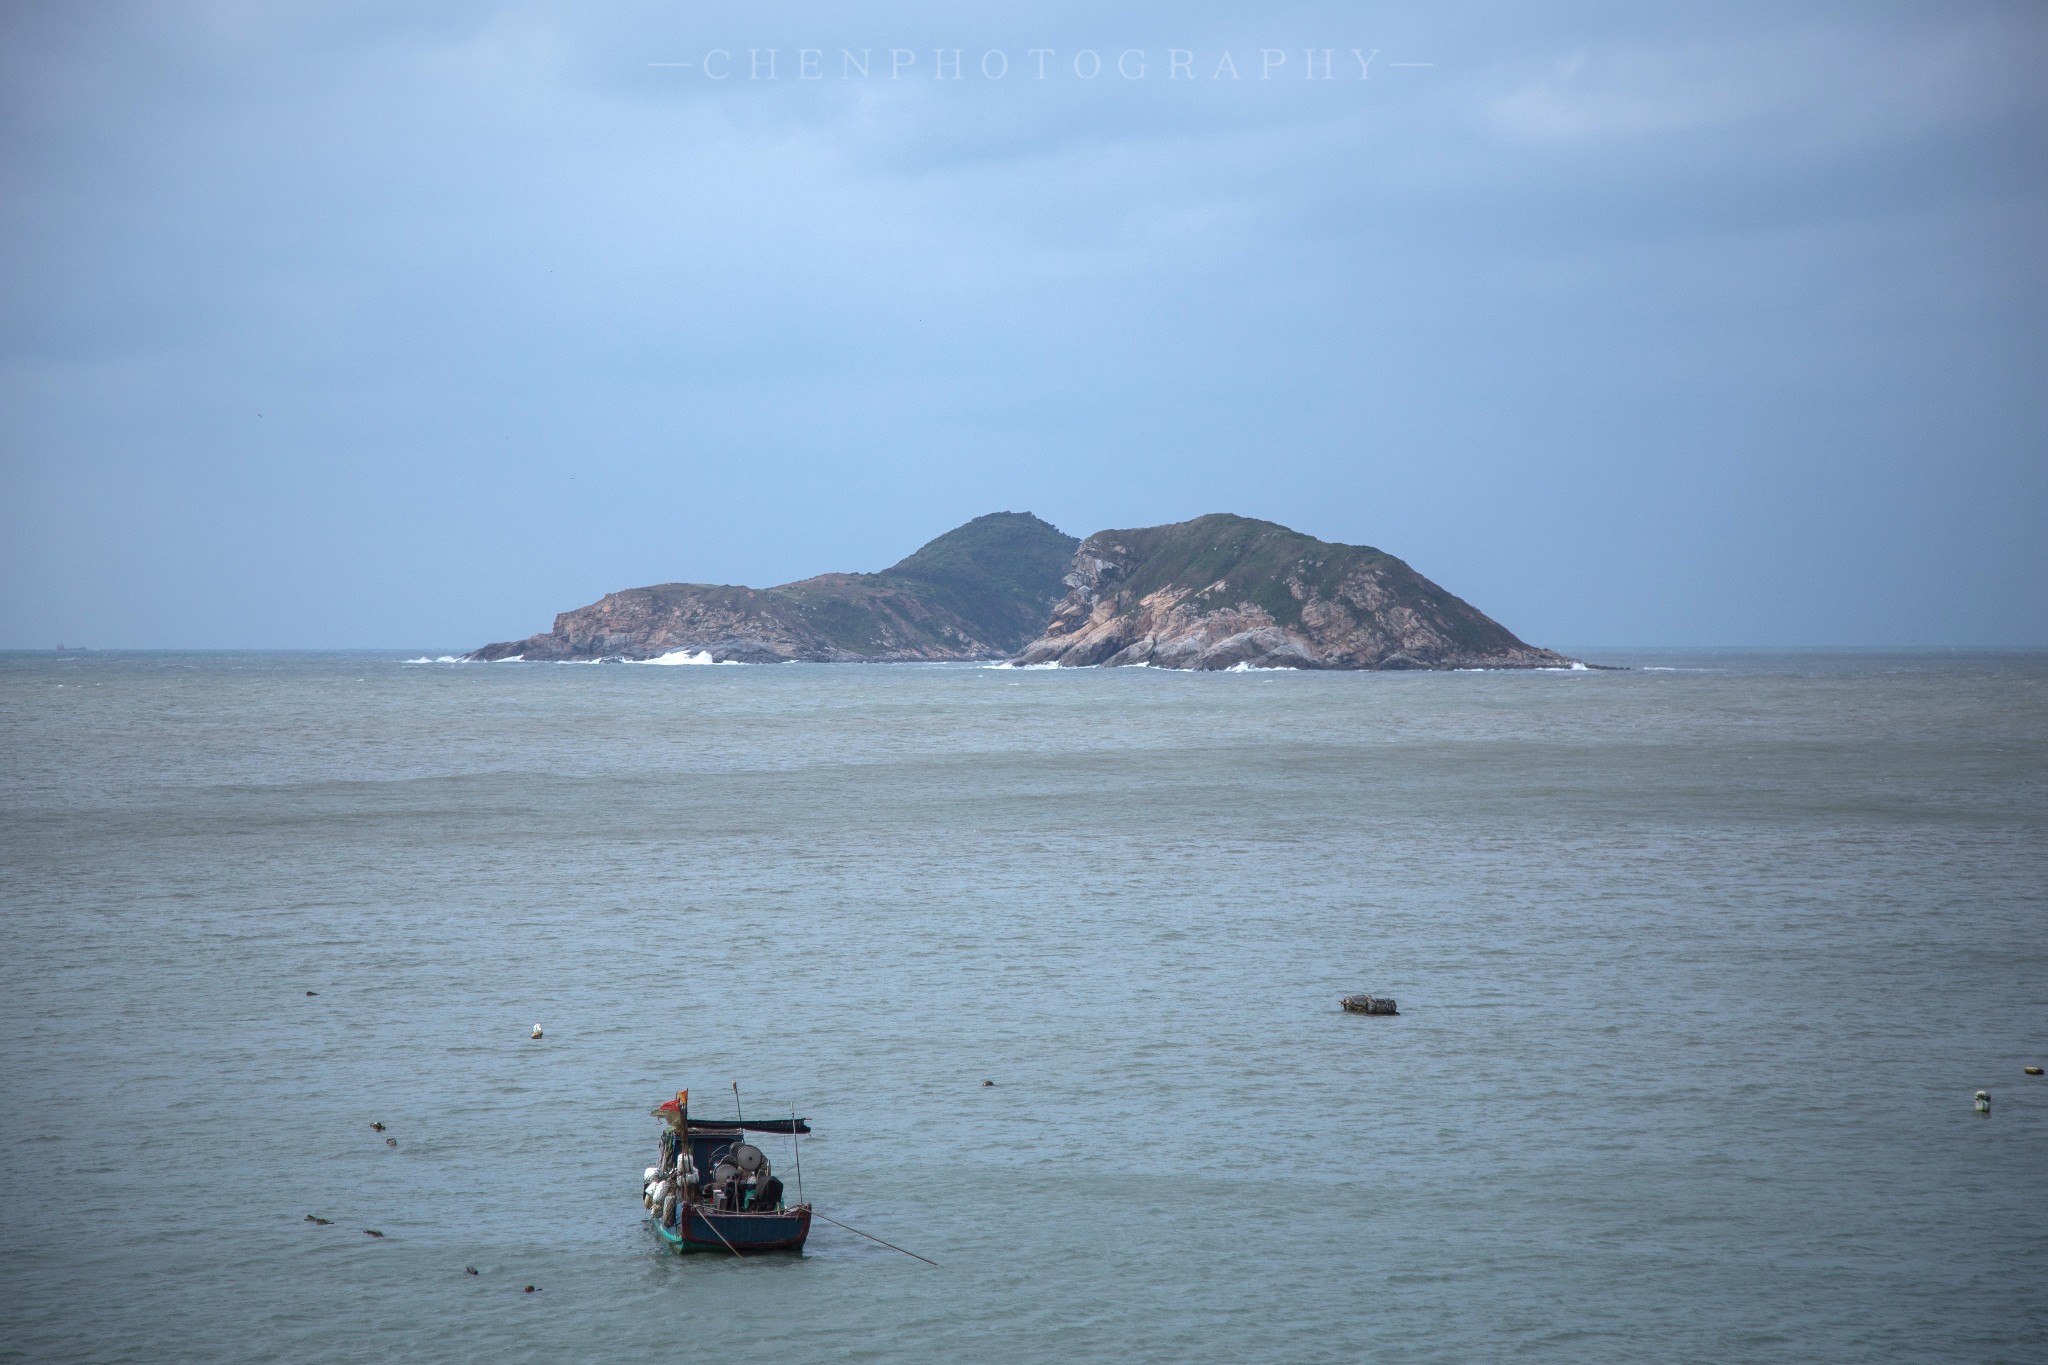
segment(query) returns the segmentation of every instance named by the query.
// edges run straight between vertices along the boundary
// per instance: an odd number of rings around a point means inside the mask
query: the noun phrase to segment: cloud
[[[1082,531],[1231,507],[1390,547],[1489,606],[1613,638],[1742,632],[1694,556],[1790,514],[1697,492],[1696,458],[1744,479],[1777,460],[1804,529],[1854,570],[1768,629],[1859,631],[1904,590],[1876,547],[1907,536],[1947,546],[1980,584],[2032,582],[2027,537],[1975,535],[1970,503],[2024,506],[2032,486],[2009,454],[2043,430],[2042,406],[2015,360],[2041,333],[2044,109],[2029,63],[2045,28],[2038,10],[1478,5],[1370,16],[1336,5],[899,8],[470,5],[16,7],[0,39],[0,269],[6,554],[0,633],[32,642],[81,617],[135,642],[375,639],[400,602],[420,643],[518,634],[580,595],[661,577],[780,580],[835,566],[885,563],[943,526],[994,506],[1032,506]],[[724,81],[656,63],[799,47],[915,50],[906,79]],[[2044,618],[2038,592],[1985,587],[1979,632]],[[1378,51],[1367,80],[1304,80],[1307,49]],[[1818,489],[1852,446],[1871,502],[1850,520]],[[1588,568],[1528,572],[1531,545],[1596,543]],[[1917,432],[1936,429],[1957,478],[1930,500]],[[1202,79],[1160,79],[1173,48],[1200,53]],[[931,51],[959,48],[963,80],[930,80]],[[979,51],[1011,56],[1004,81],[975,78]],[[1052,49],[1048,80],[1022,79],[1031,47]],[[1124,48],[1147,53],[1145,80],[1115,75]],[[1677,500],[1680,532],[1637,535]],[[1266,47],[1288,54],[1269,81],[1252,66]],[[1108,62],[1093,80],[1072,72],[1082,49]],[[1616,594],[1615,581],[1661,583],[1664,596]],[[1242,79],[1207,80],[1228,50]]]

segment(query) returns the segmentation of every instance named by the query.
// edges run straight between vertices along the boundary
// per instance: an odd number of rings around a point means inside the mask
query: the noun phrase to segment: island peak
[[[1527,645],[1498,623],[1380,549],[1322,541],[1273,522],[1220,512],[1164,526],[1098,532],[1079,545],[1065,580],[1068,590],[1043,633],[1015,657],[1016,664],[1147,666],[1187,669],[1272,668],[1371,670],[1568,667],[1574,662],[1550,650]]]

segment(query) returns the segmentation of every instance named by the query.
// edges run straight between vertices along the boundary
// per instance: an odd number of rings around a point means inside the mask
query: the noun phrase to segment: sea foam
[[[653,665],[676,666],[699,666],[725,664],[740,666],[741,661],[735,660],[720,661],[715,659],[707,649],[694,652],[685,649],[671,651],[660,656],[638,662]]]

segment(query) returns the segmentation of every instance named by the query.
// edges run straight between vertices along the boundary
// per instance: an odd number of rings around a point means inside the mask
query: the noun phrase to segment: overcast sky
[[[1029,509],[1076,535],[1230,510],[1393,553],[1539,644],[2048,644],[2048,7],[2038,3],[1246,5],[471,5],[351,4],[9,5],[0,35],[0,646],[466,646],[525,635],[611,589],[671,580],[768,584],[831,569],[877,569],[974,514]]]

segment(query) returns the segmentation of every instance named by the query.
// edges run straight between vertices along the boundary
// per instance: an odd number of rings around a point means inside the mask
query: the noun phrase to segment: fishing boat
[[[784,1185],[763,1150],[746,1140],[747,1133],[804,1134],[811,1130],[799,1117],[763,1121],[694,1119],[689,1116],[688,1090],[650,1112],[664,1122],[656,1164],[644,1170],[643,1206],[662,1241],[678,1252],[703,1250],[738,1255],[802,1250],[812,1222],[812,1206],[801,1201],[800,1148],[797,1153],[798,1203],[786,1206]]]

